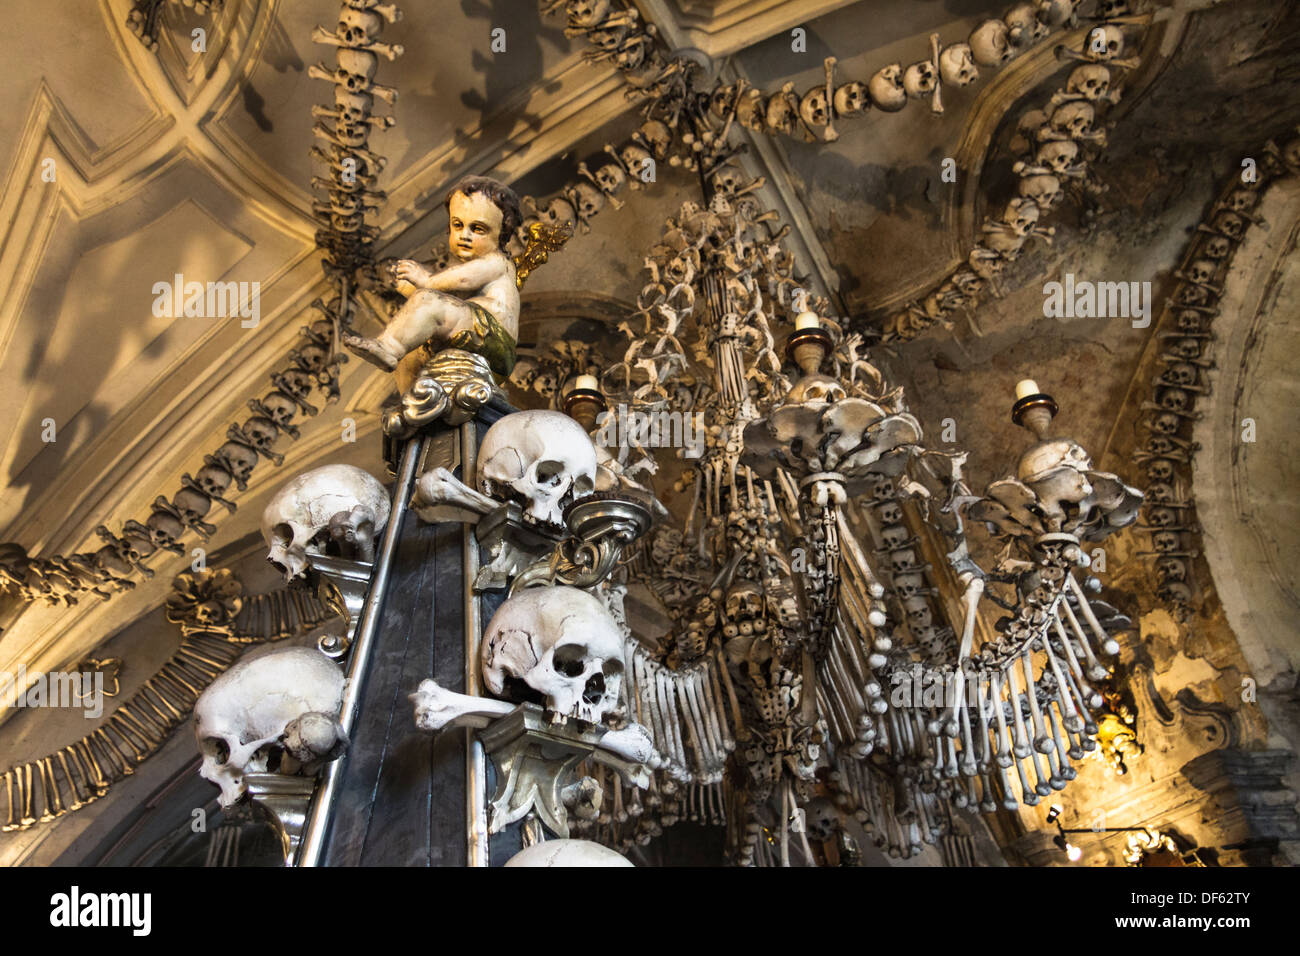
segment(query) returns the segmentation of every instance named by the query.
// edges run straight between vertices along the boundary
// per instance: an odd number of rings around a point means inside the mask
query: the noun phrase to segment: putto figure
[[[522,221],[518,197],[508,186],[490,178],[474,176],[461,180],[447,196],[450,252],[461,261],[435,274],[413,260],[400,260],[394,267],[395,278],[416,288],[380,335],[372,339],[350,332],[343,333],[344,344],[360,357],[390,372],[406,355],[427,344],[432,353],[451,346],[482,355],[497,375],[508,376],[514,365],[520,304],[514,262],[504,248]]]

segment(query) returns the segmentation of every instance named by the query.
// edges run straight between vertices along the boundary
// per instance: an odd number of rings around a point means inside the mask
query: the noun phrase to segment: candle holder
[[[822,363],[833,347],[832,339],[827,331],[819,326],[795,330],[788,339],[785,350],[786,358],[798,366],[805,375],[816,374],[820,369]]]
[[[1029,430],[1041,440],[1045,440],[1050,423],[1059,411],[1059,407],[1052,395],[1035,391],[1018,399],[1013,406],[1012,419],[1014,423]]]
[[[603,393],[597,389],[581,388],[575,387],[565,394],[562,401],[562,410],[580,424],[589,432],[595,428],[598,416],[608,408],[607,402]]]

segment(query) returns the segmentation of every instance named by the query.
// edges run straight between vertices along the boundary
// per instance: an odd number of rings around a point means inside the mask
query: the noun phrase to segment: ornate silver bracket
[[[253,804],[266,815],[280,840],[286,867],[294,866],[310,802],[316,786],[316,776],[296,776],[273,773],[250,773],[245,776],[248,794]]]
[[[402,395],[398,407],[386,413],[383,420],[383,432],[391,439],[404,439],[412,436],[422,427],[439,420],[452,427],[473,419],[483,406],[495,399],[505,402],[505,398],[486,359],[482,356],[459,349],[444,349],[428,360],[420,370],[411,386]]]
[[[646,769],[641,765],[622,759],[599,745],[606,734],[604,730],[581,730],[573,722],[558,724],[550,722],[539,705],[524,704],[480,730],[478,736],[497,771],[496,790],[489,806],[489,833],[496,833],[533,811],[544,825],[561,838],[569,837],[568,816],[561,795],[564,783],[575,767],[585,759],[593,759],[614,769],[631,782],[645,781]]]
[[[318,642],[319,649],[328,656],[339,659],[345,656],[353,641],[356,627],[372,575],[373,565],[369,563],[322,555],[312,555],[311,565],[315,575],[317,596],[321,603],[344,619],[345,631],[343,635],[331,634],[323,635]]]
[[[510,578],[554,550],[562,543],[560,538],[526,522],[520,505],[515,502],[507,502],[481,518],[476,524],[475,535],[480,544],[491,549],[493,560],[481,569],[474,582],[474,590],[479,591],[505,587]]]
[[[565,521],[572,535],[561,543],[548,559],[533,564],[516,577],[510,588],[509,594],[531,586],[561,584],[584,588],[594,587],[606,579],[622,557],[623,549],[642,535],[650,526],[652,518],[649,508],[629,499],[599,493],[573,503],[565,512]]]

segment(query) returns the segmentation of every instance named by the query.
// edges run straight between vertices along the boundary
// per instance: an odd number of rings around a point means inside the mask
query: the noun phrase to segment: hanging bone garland
[[[321,63],[308,67],[308,76],[335,84],[333,107],[313,106],[312,115],[323,121],[314,125],[313,133],[327,145],[313,148],[311,154],[330,168],[330,179],[313,178],[313,186],[324,190],[325,198],[313,204],[313,211],[321,225],[315,240],[325,255],[323,266],[330,277],[343,279],[373,261],[373,242],[378,230],[365,222],[366,212],[374,210],[385,195],[372,189],[375,178],[387,161],[367,149],[371,128],[388,129],[396,122],[392,117],[372,114],[376,96],[391,106],[396,100],[396,90],[374,82],[380,55],[392,60],[404,52],[400,45],[383,43],[376,39],[386,23],[392,24],[401,18],[401,11],[394,5],[377,4],[366,0],[344,0],[336,27],[332,32],[318,26],[312,33],[312,41],[334,48],[337,67],[331,70]]]
[[[1203,601],[1203,585],[1194,571],[1199,532],[1190,493],[1193,456],[1199,447],[1189,438],[1198,413],[1194,408],[1199,397],[1209,394],[1209,370],[1215,366],[1210,353],[1223,281],[1250,225],[1260,221],[1251,213],[1266,189],[1276,178],[1299,174],[1300,136],[1280,148],[1271,142],[1257,154],[1263,157],[1255,176],[1247,177],[1235,170],[1197,228],[1174,275],[1180,280],[1156,318],[1156,337],[1165,343],[1152,383],[1151,400],[1141,403],[1141,423],[1148,435],[1132,460],[1145,472],[1147,501],[1140,526],[1150,545],[1138,553],[1148,558],[1157,578],[1156,595],[1183,620]]]
[[[1100,110],[1119,101],[1120,91],[1114,70],[1137,68],[1137,58],[1089,52],[1095,30],[1082,35],[1082,51],[1063,45],[1061,55],[1085,61],[1071,72],[1064,87],[1053,94],[1042,108],[1031,109],[1022,116],[1010,145],[1016,159],[1012,171],[1019,177],[1018,196],[1005,202],[1000,218],[987,219],[965,262],[929,292],[883,319],[882,342],[908,341],[936,325],[950,330],[957,315],[965,313],[979,335],[971,312],[991,292],[999,296],[998,280],[1008,263],[1015,260],[1032,237],[1050,243],[1055,229],[1037,224],[1055,209],[1068,192],[1078,200],[1099,193],[1102,188],[1089,177],[1089,165],[1106,145],[1105,130],[1097,127]],[[1145,28],[1150,17],[1125,17],[1102,25],[1095,46],[1100,49],[1100,39],[1121,52],[1132,39],[1128,30]],[[977,29],[971,44],[976,62],[1000,61],[1000,31],[989,22]],[[1011,29],[1025,30],[1019,23]]]

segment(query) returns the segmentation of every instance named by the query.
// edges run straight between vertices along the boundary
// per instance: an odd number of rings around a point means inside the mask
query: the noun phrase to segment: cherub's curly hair
[[[453,195],[459,191],[467,196],[477,193],[485,194],[502,213],[502,222],[499,238],[499,248],[504,251],[511,238],[522,223],[522,215],[518,196],[510,187],[490,177],[478,176],[468,176],[459,181],[448,193],[444,201],[448,208]]]

